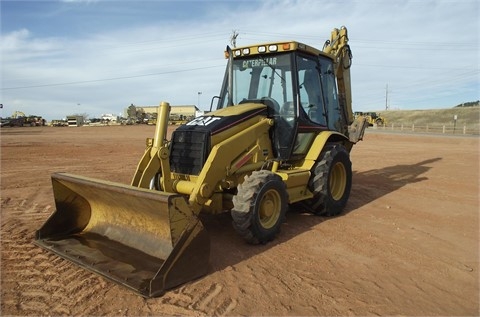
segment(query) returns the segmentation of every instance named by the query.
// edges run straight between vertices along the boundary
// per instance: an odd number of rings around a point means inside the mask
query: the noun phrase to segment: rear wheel
[[[281,224],[284,220],[288,202],[286,189],[285,185],[280,176],[268,171],[263,170],[261,171],[255,171],[250,175],[245,177],[244,182],[238,186],[238,193],[233,199],[234,207],[231,212],[233,220],[233,225],[237,232],[249,243],[253,244],[266,243],[274,239],[275,235],[280,231]]]
[[[322,152],[317,163],[314,165],[311,178],[309,182],[309,188],[314,193],[314,197],[310,199],[306,202],[313,213],[317,215],[328,216],[334,216],[340,214],[346,206],[350,194],[352,178],[351,162],[347,151],[344,146],[337,144],[331,146],[327,146]]]

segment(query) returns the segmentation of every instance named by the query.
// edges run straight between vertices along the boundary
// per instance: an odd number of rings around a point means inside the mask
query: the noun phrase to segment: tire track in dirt
[[[4,198],[2,202],[3,216],[1,228],[2,234],[2,248],[1,252],[2,264],[2,299],[4,303],[2,310],[4,314],[19,312],[23,315],[72,315],[78,313],[83,313],[88,315],[97,313],[102,303],[101,299],[95,300],[104,285],[99,278],[44,250],[33,244],[34,233],[47,218],[51,210],[51,206],[31,203],[34,199],[16,199]],[[76,303],[90,303],[80,311],[75,310]]]
[[[23,315],[95,315],[102,311],[105,313],[103,296],[110,288],[109,282],[33,244],[35,230],[39,229],[46,220],[52,211],[52,205],[36,203],[34,194],[27,199],[6,198],[1,201],[4,217],[1,224],[2,236],[2,287],[3,313],[19,312]],[[201,284],[202,288],[185,286],[179,289],[167,293],[160,299],[152,299],[149,305],[151,312],[162,311],[168,311],[176,315],[208,315],[223,316],[231,312],[236,307],[237,302],[227,296],[220,296],[224,286],[214,283],[208,286]],[[113,315],[119,310],[112,310]]]
[[[166,305],[169,306],[168,311],[173,314],[192,315],[223,316],[228,315],[237,305],[237,301],[224,293],[224,288],[221,284],[214,282],[205,284],[203,280],[195,283],[185,285],[178,289],[165,294],[160,301],[163,310],[165,309]],[[151,305],[152,312],[158,309],[158,305]]]
[[[2,241],[2,287],[3,313],[18,312],[24,315],[95,315],[102,311],[104,303],[102,294],[108,291],[110,286],[108,281],[80,268],[61,258],[44,250],[33,244],[35,231],[41,227],[53,210],[51,204],[43,204],[36,202],[42,200],[38,191],[25,198],[20,199],[8,197],[3,198],[1,202],[3,218],[1,223]],[[152,312],[169,310],[173,314],[188,315],[214,315],[219,316],[227,314],[235,308],[237,302],[229,298],[221,298],[222,285],[215,284],[205,289],[195,289],[190,295],[189,288],[181,288],[180,291],[168,292],[160,301],[154,298]],[[161,307],[156,304],[161,302]]]

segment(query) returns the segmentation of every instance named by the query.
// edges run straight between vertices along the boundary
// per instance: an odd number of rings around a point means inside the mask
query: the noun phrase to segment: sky
[[[334,27],[347,26],[354,62],[351,68],[353,111],[408,110],[451,108],[461,103],[479,100],[480,82],[480,2],[476,0],[338,0],[334,1],[312,0],[278,0],[156,1],[72,0],[42,1],[0,0],[0,90],[0,117],[8,117],[16,111],[42,116],[48,120],[61,119],[73,114],[84,114],[96,119],[103,114],[121,115],[129,105],[151,106],[167,100],[172,105],[196,105],[202,110],[208,110],[213,96],[219,94],[227,62],[224,58],[224,51],[234,32],[238,33],[237,46],[284,40],[295,40],[321,49]]]

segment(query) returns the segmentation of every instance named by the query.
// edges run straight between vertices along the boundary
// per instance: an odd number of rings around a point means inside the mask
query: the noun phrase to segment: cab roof
[[[296,41],[282,41],[280,42],[273,42],[250,45],[246,46],[238,47],[232,49],[233,57],[234,59],[237,58],[255,55],[276,53],[280,52],[299,51],[305,52],[305,53],[316,56],[321,55],[333,58],[330,54],[324,53],[324,52],[313,47]],[[226,51],[226,58],[228,58],[228,54]]]

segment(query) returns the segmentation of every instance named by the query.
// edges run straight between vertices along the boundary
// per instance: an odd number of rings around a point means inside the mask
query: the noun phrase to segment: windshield
[[[293,103],[292,84],[292,77],[291,54],[279,54],[277,55],[270,55],[263,57],[257,55],[249,58],[237,59],[233,59],[233,81],[232,98],[233,104],[239,104],[247,102],[257,102],[263,98],[270,98],[276,101],[280,108],[288,102]],[[228,103],[227,93],[227,88],[224,84],[219,108],[227,107]]]

